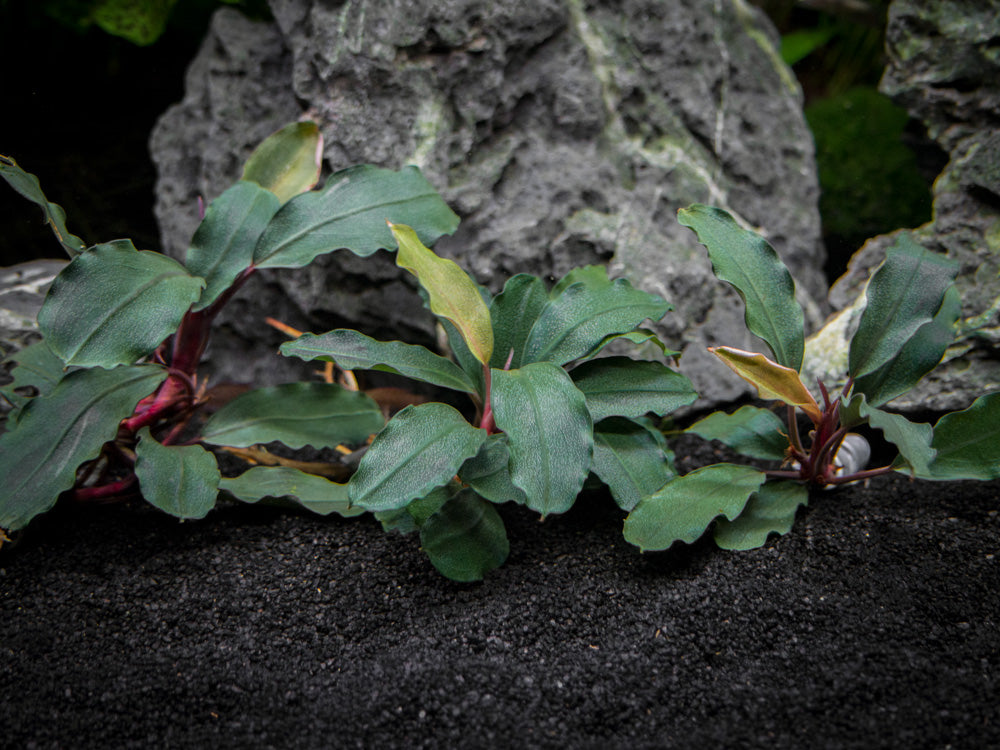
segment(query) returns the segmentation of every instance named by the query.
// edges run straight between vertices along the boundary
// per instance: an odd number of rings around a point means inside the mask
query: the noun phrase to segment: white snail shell
[[[858,433],[847,433],[834,457],[833,463],[837,475],[853,474],[866,468],[871,456],[871,450],[868,441]]]

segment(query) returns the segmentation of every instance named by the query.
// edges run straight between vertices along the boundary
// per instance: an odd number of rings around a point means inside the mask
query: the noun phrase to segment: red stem
[[[86,502],[97,501],[107,501],[112,500],[130,490],[137,482],[137,476],[133,473],[123,479],[100,486],[79,488],[72,491],[71,498],[76,501]]]

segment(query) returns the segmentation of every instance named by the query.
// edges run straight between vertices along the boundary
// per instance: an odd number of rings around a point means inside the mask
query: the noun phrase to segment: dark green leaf
[[[490,365],[498,369],[503,369],[510,358],[510,368],[517,368],[521,366],[524,347],[531,329],[541,312],[548,303],[549,299],[544,283],[537,277],[526,274],[519,274],[508,279],[502,292],[493,299],[490,309],[494,335],[494,349]]]
[[[83,252],[86,246],[83,240],[67,231],[65,222],[66,218],[64,210],[58,205],[48,201],[42,191],[37,177],[22,170],[12,158],[0,155],[0,174],[15,191],[42,208],[46,221],[67,254],[72,258]]]
[[[849,373],[856,379],[874,372],[893,359],[920,328],[932,320],[941,308],[946,291],[952,284],[958,270],[958,264],[944,256],[925,249],[904,233],[886,253],[886,259],[870,280],[867,291],[867,304],[851,342],[849,353]]]
[[[797,509],[808,504],[809,494],[806,485],[788,481],[767,482],[752,495],[745,509],[735,520],[718,519],[713,537],[720,548],[732,550],[747,550],[763,546],[771,533],[786,534],[792,527]]]
[[[299,267],[307,265],[317,256],[340,249],[347,249],[363,257],[382,249],[395,249],[396,245],[386,222],[410,225],[424,244],[431,244],[443,234],[450,234],[458,226],[458,219],[416,167],[408,167],[398,172],[362,165],[337,172],[328,179],[323,189],[298,195],[282,207],[260,239],[254,252],[254,264],[258,267]]]
[[[936,367],[955,338],[955,325],[961,314],[961,299],[956,287],[952,284],[945,294],[941,307],[932,320],[922,325],[902,347],[896,356],[874,371],[855,380],[854,391],[865,394],[870,404],[879,406],[909,391],[926,375]]]
[[[164,339],[175,331],[184,315],[201,294],[206,281],[188,273],[184,266],[163,255],[149,251],[137,251],[128,239],[95,246],[79,255],[56,277],[38,314],[39,326],[52,351],[70,365],[112,367],[118,364],[130,364],[151,353]]]
[[[932,448],[936,449],[937,453],[927,469],[914,472],[918,477],[937,480],[958,480],[962,479],[991,480],[1000,478],[1000,391],[977,398],[966,410],[948,414],[939,419],[933,429]]]
[[[527,506],[544,515],[564,512],[571,507],[585,480],[592,462],[593,440],[592,419],[586,405],[586,400],[563,369],[551,363],[541,362],[510,371],[492,370],[492,410],[496,426],[507,435],[510,454],[510,476],[513,483],[525,492]]]
[[[287,505],[304,508],[320,515],[335,513],[345,517],[355,516],[364,513],[363,509],[349,507],[347,485],[333,482],[322,477],[306,473],[294,468],[285,466],[271,467],[256,466],[234,478],[222,478],[219,487],[242,502],[272,504],[282,506]]]
[[[847,404],[842,403],[841,423],[849,427],[865,422],[882,432],[885,439],[894,444],[899,451],[899,455],[893,465],[903,470],[911,470],[918,476],[926,475],[930,471],[929,466],[934,459],[935,451],[931,446],[933,430],[930,424],[911,422],[901,415],[883,411],[868,404],[863,394],[855,394]]]
[[[655,493],[642,499],[626,519],[624,527],[624,538],[644,551],[668,549],[676,540],[691,543],[698,539],[714,519],[720,516],[733,520],[743,511],[749,498],[765,481],[765,474],[750,467],[730,464],[714,464],[672,480]]]
[[[0,437],[0,528],[10,531],[23,527],[36,515],[52,507],[61,492],[73,487],[77,466],[97,456],[103,444],[116,436],[119,422],[130,415],[138,401],[153,392],[166,377],[166,370],[157,366],[146,365],[108,369],[91,369],[75,371],[65,377],[47,394],[34,399],[23,409],[15,427]]]
[[[190,519],[203,518],[215,506],[221,477],[214,455],[198,445],[182,446],[164,446],[153,438],[147,427],[139,432],[139,441],[136,447],[135,471],[144,498],[155,507],[179,518]]]
[[[501,433],[489,436],[476,455],[465,462],[458,472],[461,481],[467,484],[481,496],[495,503],[513,502],[524,504],[526,500],[524,492],[511,481],[509,467],[510,455],[508,447],[507,436]]]
[[[317,183],[321,170],[323,139],[316,122],[303,121],[290,124],[270,136],[257,147],[244,166],[242,179],[257,184],[273,193],[283,205],[294,196],[309,190]]]
[[[615,417],[596,423],[594,431],[594,453],[592,470],[608,487],[618,506],[627,512],[633,510],[641,499],[654,493],[676,475],[669,459],[670,454],[661,433],[647,426],[629,419]]]
[[[286,342],[280,347],[281,354],[300,358],[307,361],[318,359],[335,362],[341,368],[353,370],[377,370],[394,373],[439,386],[472,393],[476,393],[476,386],[461,368],[453,362],[431,352],[424,347],[406,344],[398,341],[381,342],[349,329],[338,329],[322,334],[306,334],[292,341]]]
[[[571,371],[571,376],[576,386],[586,397],[587,405],[595,422],[610,416],[638,417],[651,412],[661,416],[693,402],[698,398],[689,379],[656,361],[633,360],[626,357],[605,357],[583,363]]]
[[[717,208],[696,204],[678,212],[679,222],[695,231],[700,241],[708,250],[715,275],[733,286],[746,304],[745,318],[748,329],[766,342],[778,364],[798,371],[801,367],[804,349],[804,318],[802,310],[795,298],[795,284],[789,272],[773,248],[758,234],[741,228],[729,214]]]
[[[717,440],[744,455],[763,460],[783,460],[789,445],[787,434],[787,425],[772,411],[747,404],[731,414],[716,412],[689,427],[686,431],[694,433],[707,440]]]
[[[292,448],[300,448],[309,445],[316,447],[333,447],[343,443],[361,443],[381,428],[384,422],[380,408],[372,399],[360,392],[346,390],[336,384],[318,383],[292,383],[250,391],[235,398],[208,419],[203,428],[202,440],[212,444],[242,447],[274,441],[279,441]]]
[[[280,205],[279,199],[270,191],[254,183],[241,181],[229,188],[211,203],[193,238],[186,257],[186,266],[191,273],[205,279],[207,284],[194,309],[201,310],[213,303],[221,293],[230,287],[240,273],[252,264],[254,246]]]
[[[452,407],[439,403],[429,403],[416,406],[408,406],[396,414],[376,437],[363,457],[349,484],[351,502],[373,512],[400,508],[446,484],[454,477],[465,460],[475,455],[486,438],[485,430],[473,427]]]
[[[654,347],[666,358],[680,357],[680,351],[670,349],[654,332],[641,328],[629,332],[612,334],[604,338],[600,344],[589,354],[588,358],[594,357],[615,341],[628,341],[636,346],[641,352],[643,348],[650,349]]]
[[[593,290],[606,289],[612,285],[612,281],[608,278],[606,266],[601,265],[590,265],[586,266],[573,268],[557,282],[549,293],[550,299],[556,299],[570,286],[577,283],[581,283]]]
[[[607,336],[632,331],[646,319],[657,321],[673,307],[659,297],[634,288],[626,279],[617,279],[607,286],[591,286],[581,280],[569,286],[545,307],[532,327],[525,344],[522,362],[552,362],[560,365],[590,354],[602,345]]]
[[[7,357],[4,361],[17,363],[10,371],[12,382],[0,388],[0,395],[9,401],[16,409],[8,415],[8,425],[12,425],[12,420],[16,420],[17,411],[33,398],[49,392],[65,374],[65,363],[53,353],[43,339],[42,341],[37,341]],[[37,392],[30,396],[17,393],[15,389],[32,388]]]
[[[404,535],[417,531],[424,522],[447,502],[457,491],[455,482],[450,482],[446,485],[435,489],[426,495],[412,501],[404,507],[383,511],[377,511],[373,514],[382,525],[384,532],[396,532]]]
[[[421,546],[436,569],[449,579],[466,582],[481,580],[485,574],[503,564],[509,554],[509,544],[503,522],[493,506],[470,490],[463,490],[454,496],[424,522],[420,529]]]

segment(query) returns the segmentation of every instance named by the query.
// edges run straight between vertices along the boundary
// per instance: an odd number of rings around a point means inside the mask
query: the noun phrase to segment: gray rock
[[[825,294],[812,140],[802,116],[800,88],[777,54],[777,36],[763,15],[743,0],[586,2],[543,0],[404,0],[382,7],[359,1],[271,0],[275,24],[252,23],[230,9],[220,9],[188,76],[185,100],[164,114],[151,139],[159,172],[157,210],[166,251],[181,256],[196,224],[195,196],[213,197],[239,176],[239,166],[256,142],[285,122],[305,115],[320,123],[326,140],[325,159],[333,170],[364,161],[394,168],[410,163],[419,165],[463,219],[456,235],[438,242],[437,251],[455,258],[495,292],[509,275],[525,271],[554,279],[572,267],[595,262],[676,304],[658,330],[684,354],[682,365],[711,404],[744,394],[744,384],[704,352],[713,342],[752,347],[737,296],[712,277],[706,253],[676,220],[676,209],[697,201],[722,206],[766,235],[792,270],[808,309]],[[253,301],[225,319],[234,353],[253,346],[261,315],[270,314],[314,331],[345,324],[370,334],[430,342],[433,328],[411,287],[384,252],[364,261],[337,252],[301,272],[279,272],[241,298]],[[266,367],[222,360],[215,349],[214,366],[223,377],[281,379],[269,353]]]
[[[959,260],[961,269],[957,284],[964,302],[959,337],[943,364],[914,391],[892,403],[896,408],[947,410],[963,408],[985,392],[1000,389],[1000,361],[995,355],[1000,336],[1000,136],[997,132],[1000,108],[1000,57],[996,56],[995,41],[1000,35],[1000,2],[973,3],[960,0],[896,0],[890,7],[887,41],[889,63],[880,88],[924,123],[930,135],[949,153],[950,162],[934,184],[934,220],[912,231],[913,237],[927,248]],[[855,317],[861,308],[857,303],[866,280],[896,236],[873,237],[852,259],[847,273],[831,289],[829,301],[836,310],[855,306]],[[818,334],[818,342],[810,342],[816,373],[822,369],[818,354],[846,347],[844,318]]]

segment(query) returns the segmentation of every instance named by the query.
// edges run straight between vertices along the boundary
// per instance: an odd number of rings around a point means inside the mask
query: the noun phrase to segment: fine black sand
[[[934,484],[893,476],[835,493],[815,493],[791,534],[752,552],[724,553],[708,541],[644,556],[621,539],[621,513],[601,494],[584,497],[570,513],[541,522],[524,509],[504,507],[512,549],[508,563],[480,584],[455,584],[435,573],[412,537],[385,534],[372,518],[327,520],[257,507],[226,505],[201,522],[181,523],[145,507],[60,508],[37,522],[20,545],[0,552],[0,746],[12,748],[324,748],[465,747],[637,748],[642,747],[983,748],[1000,746],[1000,482]]]

